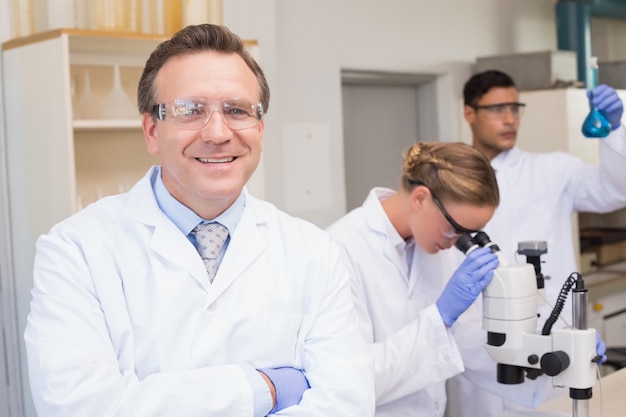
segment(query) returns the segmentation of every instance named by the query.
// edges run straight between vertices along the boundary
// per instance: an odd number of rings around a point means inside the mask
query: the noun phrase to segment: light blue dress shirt
[[[224,212],[214,219],[203,219],[190,209],[174,198],[165,187],[161,177],[161,170],[159,167],[159,174],[154,178],[153,187],[156,200],[159,207],[164,213],[187,237],[195,247],[196,243],[195,235],[189,233],[200,223],[207,223],[218,222],[228,229],[229,235],[225,243],[220,250],[217,261],[219,266],[226,250],[240,220],[245,206],[245,194],[242,192],[235,202]]]
[[[161,167],[153,178],[152,188],[158,205],[163,212],[181,231],[195,247],[196,243],[195,236],[189,233],[201,222],[209,223],[217,221],[229,230],[229,235],[218,255],[218,267],[221,262],[242,215],[245,204],[245,196],[243,192],[227,210],[214,219],[203,219],[190,209],[174,198],[166,188],[161,177]],[[265,417],[272,407],[271,394],[267,385],[255,368],[245,363],[242,368],[250,382],[254,393],[254,417]]]

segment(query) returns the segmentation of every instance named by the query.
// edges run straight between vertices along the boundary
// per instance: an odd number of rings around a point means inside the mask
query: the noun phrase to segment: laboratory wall
[[[555,0],[451,0],[443,2],[420,0],[392,0],[383,2],[371,0],[316,1],[294,0],[235,0],[225,2],[225,23],[246,37],[259,37],[261,63],[268,73],[273,92],[265,137],[264,161],[267,198],[291,213],[306,218],[323,227],[345,212],[345,189],[343,163],[341,84],[341,69],[349,69],[436,74],[436,102],[438,118],[430,122],[438,124],[442,141],[460,139],[459,102],[462,86],[471,71],[471,66],[477,56],[530,51],[551,50],[556,49]],[[310,132],[315,132],[313,144],[301,143],[308,152],[284,154],[287,150],[299,148],[289,143],[295,141],[304,142]],[[326,155],[320,160],[308,161],[310,153]],[[301,198],[291,200],[288,195],[301,192]],[[318,175],[322,169],[330,175]]]
[[[626,21],[614,19],[598,18],[591,19],[592,49],[591,47],[592,54],[598,57],[600,62],[615,62],[626,61]]]
[[[243,38],[258,40],[259,59],[271,86],[272,96],[266,124],[263,161],[252,188],[255,193],[294,215],[305,218],[324,228],[346,212],[344,175],[341,71],[345,69],[435,75],[433,106],[437,107],[436,116],[428,122],[435,124],[442,140],[461,140],[461,87],[472,71],[472,65],[477,57],[520,52],[556,50],[555,0],[299,0],[224,0],[224,23]],[[2,306],[7,306],[12,286],[6,275],[6,265],[10,265],[8,229],[6,215],[5,161],[0,145],[0,261],[3,290]],[[622,33],[623,24],[610,22],[605,25],[601,22],[596,25],[599,34],[598,47],[607,58],[624,59],[625,45],[614,39],[614,33]],[[10,0],[0,0],[0,42],[10,38]],[[36,417],[28,393],[23,354],[20,361],[24,390],[24,417]],[[16,345],[23,332],[23,328],[9,329],[8,340]],[[16,97],[0,97],[0,108]],[[366,118],[376,118],[377,114],[367,114]]]

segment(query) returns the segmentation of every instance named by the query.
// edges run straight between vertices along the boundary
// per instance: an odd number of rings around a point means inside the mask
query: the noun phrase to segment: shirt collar
[[[223,213],[213,219],[204,219],[199,216],[189,208],[174,198],[168,191],[163,182],[161,175],[161,167],[158,167],[158,172],[155,176],[152,186],[158,206],[169,219],[180,229],[183,234],[188,235],[199,223],[203,222],[207,223],[214,222],[218,222],[228,228],[230,236],[233,234],[241,218],[245,204],[245,194],[243,191],[232,205]]]
[[[503,151],[496,155],[491,162],[492,167],[497,170],[503,166],[509,165],[517,160],[520,151],[516,146],[508,150]]]

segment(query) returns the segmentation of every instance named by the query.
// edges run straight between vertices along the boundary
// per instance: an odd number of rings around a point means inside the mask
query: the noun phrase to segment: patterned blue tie
[[[213,282],[217,271],[217,262],[219,251],[224,244],[228,236],[228,229],[219,223],[213,222],[215,223],[202,223],[195,227],[192,232],[195,234],[197,243],[197,249],[204,263],[211,283]]]

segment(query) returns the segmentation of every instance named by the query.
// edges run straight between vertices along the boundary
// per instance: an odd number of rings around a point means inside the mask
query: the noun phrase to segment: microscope
[[[540,266],[540,255],[547,253],[547,243],[542,241],[519,242],[518,253],[527,256],[527,263],[511,264],[505,259],[497,245],[491,242],[487,234],[478,231],[474,236],[467,234],[461,236],[456,243],[456,247],[466,254],[479,247],[487,247],[497,254],[500,262],[491,282],[483,292],[483,327],[487,332],[487,341],[485,348],[492,359],[497,362],[497,382],[504,384],[518,384],[524,382],[525,376],[533,380],[543,373],[551,377],[553,386],[569,387],[569,394],[573,401],[573,417],[589,416],[589,400],[592,396],[592,388],[596,381],[596,363],[601,359],[596,353],[596,330],[587,327],[587,292],[580,274],[574,273],[566,280],[553,310],[541,331],[537,330],[537,309],[541,302],[539,293],[543,291],[544,279]],[[573,321],[572,328],[552,329],[561,312],[570,290],[572,295]]]

